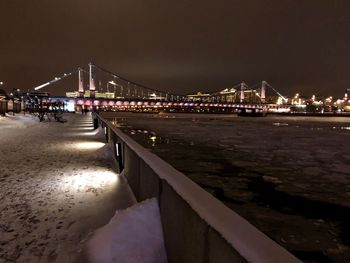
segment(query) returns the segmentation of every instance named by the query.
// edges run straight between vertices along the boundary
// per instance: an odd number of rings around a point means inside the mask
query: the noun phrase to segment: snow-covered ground
[[[349,139],[350,135],[350,118],[331,118],[270,116],[263,118],[238,117],[233,115],[158,114],[108,114],[109,118],[118,117],[115,121],[126,133],[188,176],[194,181],[219,199],[277,242],[302,259],[312,262],[350,262],[350,171]]]
[[[81,261],[81,250],[85,241],[93,230],[107,223],[117,209],[126,208],[135,202],[125,179],[114,172],[111,146],[104,143],[104,135],[101,129],[97,131],[93,130],[91,115],[67,114],[63,117],[69,121],[65,123],[51,121],[39,122],[38,118],[28,115],[19,115],[13,116],[0,117],[0,262],[74,262]]]
[[[114,262],[127,263],[168,263],[164,243],[162,226],[157,198],[152,198],[136,204],[124,210],[117,211],[108,224],[97,230],[92,237],[86,244],[86,253],[91,263],[110,263]]]

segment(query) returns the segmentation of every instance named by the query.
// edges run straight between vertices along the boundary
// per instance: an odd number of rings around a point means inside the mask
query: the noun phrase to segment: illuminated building
[[[66,92],[66,97],[71,98],[75,98],[80,97],[80,96],[79,92],[75,91],[76,92]]]

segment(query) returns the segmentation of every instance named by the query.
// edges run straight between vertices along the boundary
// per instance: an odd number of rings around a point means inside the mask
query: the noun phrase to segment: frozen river
[[[140,143],[164,159],[223,202],[277,242],[306,262],[350,262],[350,157],[349,153],[350,127],[350,118],[338,117],[298,117],[270,116],[263,118],[239,117],[233,115],[153,114],[108,113],[108,117],[114,120],[115,124]]]

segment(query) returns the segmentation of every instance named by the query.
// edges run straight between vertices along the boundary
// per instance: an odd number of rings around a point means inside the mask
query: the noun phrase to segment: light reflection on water
[[[119,125],[118,127],[125,133],[129,135],[139,142],[142,142],[142,144],[147,144],[144,146],[150,146],[155,147],[159,145],[166,144],[168,144],[172,141],[168,138],[165,138],[157,135],[156,132],[147,130],[145,129],[130,129],[131,126],[125,125]]]
[[[276,122],[278,123],[273,123],[274,126],[287,126],[290,124],[286,123],[282,123]]]
[[[332,129],[337,130],[350,130],[350,126],[339,126],[341,127],[337,126],[339,127],[333,126]]]

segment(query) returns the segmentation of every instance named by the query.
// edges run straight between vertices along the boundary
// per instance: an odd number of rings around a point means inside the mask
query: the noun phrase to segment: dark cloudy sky
[[[252,84],[265,79],[283,93],[289,95],[296,91],[306,94],[342,95],[345,89],[350,87],[350,0],[191,0],[186,1],[142,0],[0,0],[0,80],[5,82],[7,89],[18,88],[27,89],[51,79],[58,74],[87,63],[91,60],[109,70],[143,84],[162,90],[185,93],[196,91],[213,91],[232,86],[242,81]],[[57,84],[47,90],[53,93],[62,93],[63,89],[77,89],[77,80]]]

